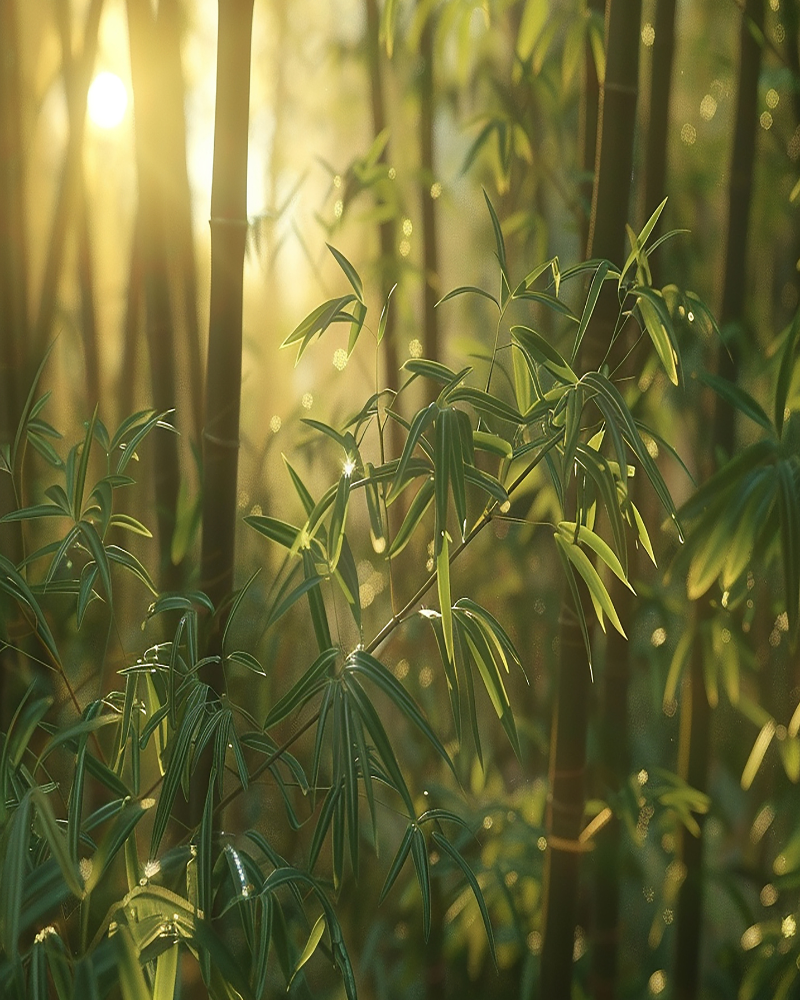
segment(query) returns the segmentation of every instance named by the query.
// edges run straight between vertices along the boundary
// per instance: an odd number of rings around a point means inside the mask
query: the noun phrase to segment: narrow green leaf
[[[439,362],[423,358],[410,358],[405,361],[401,367],[415,376],[423,376],[445,385],[450,384],[457,376],[456,372],[445,365]]]
[[[264,729],[269,729],[285,718],[308,701],[324,682],[327,671],[339,654],[339,648],[332,647],[327,649],[317,657],[315,661],[282,698],[272,707],[264,723]]]
[[[700,380],[714,390],[725,401],[751,419],[769,433],[773,432],[774,428],[768,416],[758,402],[743,389],[735,384],[710,372],[700,372],[698,376]]]
[[[117,943],[117,953],[118,959],[117,968],[123,1000],[151,1000],[151,995],[142,970],[140,966],[138,952],[132,934],[125,925],[119,925],[114,935],[114,939]]]
[[[563,357],[542,337],[529,327],[516,325],[511,327],[511,334],[515,342],[535,360],[541,363],[554,375],[563,382],[575,384],[578,380],[575,373]]]
[[[595,568],[585,553],[578,545],[567,542],[560,534],[555,533],[556,542],[573,564],[585,582],[597,610],[600,623],[603,627],[602,611],[606,613],[618,632],[625,637],[625,633],[607,590]]]
[[[436,558],[437,580],[437,586],[445,645],[450,664],[454,662],[453,622],[451,598],[449,564],[449,551],[448,536],[445,531],[442,537],[441,550]]]
[[[379,899],[379,906],[388,894],[396,880],[410,852],[413,837],[414,835],[415,825],[412,821],[408,826],[385,880]]]
[[[152,1000],[173,1000],[176,985],[180,947],[177,942],[172,946],[160,954],[156,963],[156,971],[154,981]]]
[[[573,569],[564,546],[557,544],[556,549],[562,564],[570,591],[584,642],[590,674],[593,680],[592,656],[591,645],[586,619]],[[558,536],[555,537],[558,543]]]
[[[437,307],[456,296],[468,293],[473,293],[488,299],[500,310],[500,304],[496,298],[490,293],[478,287],[469,285],[470,286],[460,286],[452,290],[442,297],[436,304]]]
[[[328,559],[331,572],[335,570],[338,563],[342,547],[349,503],[351,476],[345,471],[340,477],[332,510],[328,534]]]
[[[604,282],[609,275],[610,262],[606,260],[601,260],[598,265],[592,280],[576,334],[571,359],[572,364],[575,363],[581,344],[591,318]]]
[[[423,931],[426,942],[429,938],[431,925],[431,895],[429,861],[425,836],[418,826],[414,825],[411,844],[411,853],[422,897],[423,911]]]
[[[777,463],[776,469],[778,489],[778,503],[784,582],[788,619],[791,631],[795,631],[798,621],[798,603],[800,599],[800,504],[797,493],[797,488],[790,461],[783,460]]]
[[[322,938],[326,926],[324,914],[321,914],[316,921],[310,933],[309,937],[290,978],[288,986],[290,987],[295,978],[302,968],[309,960],[316,950]]]
[[[438,407],[434,402],[416,413],[412,421],[406,441],[393,480],[388,499],[391,499],[393,493],[399,492],[399,486],[403,481],[406,470],[411,460],[413,452],[423,433],[434,420],[438,412]]]
[[[31,833],[31,793],[27,792],[22,798],[18,806],[12,815],[7,831],[2,870],[3,891],[0,895],[0,932],[2,936],[3,950],[7,959],[14,959],[17,955],[17,945],[19,939],[23,888],[28,866],[28,846]]]
[[[484,197],[491,219],[495,239],[497,259],[500,265],[502,275],[507,281],[508,277],[505,245],[501,227],[494,208],[484,188],[483,192]]]
[[[628,579],[621,563],[614,552],[603,539],[584,525],[576,526],[575,522],[561,521],[556,528],[567,542],[571,542],[575,540],[593,550],[596,554],[606,565],[628,588],[632,593],[636,593]]]
[[[486,902],[475,875],[467,862],[454,845],[438,832],[434,830],[431,834],[431,838],[440,850],[451,858],[461,870],[470,886],[477,902],[484,925],[490,950],[496,970],[498,969],[496,950],[492,926]]]
[[[425,480],[412,501],[401,525],[390,547],[388,555],[393,556],[402,551],[410,540],[415,530],[421,521],[432,501],[434,496],[434,481],[432,477]]]
[[[520,424],[524,422],[522,415],[514,408],[500,399],[482,390],[467,386],[459,386],[446,394],[446,403],[452,403],[458,401],[466,401],[476,410],[515,424]]]
[[[379,347],[384,337],[388,319],[388,314],[391,297],[397,286],[396,282],[390,290],[381,311],[376,339]]]
[[[791,325],[782,351],[779,371],[776,385],[774,411],[775,426],[779,437],[782,435],[786,408],[786,403],[795,366],[795,356],[798,337],[800,333],[800,310],[797,310]]]
[[[371,736],[376,751],[386,770],[386,776],[404,802],[409,813],[413,815],[413,803],[398,760],[379,715],[358,679],[351,675],[345,677],[345,682],[349,696],[360,717],[361,721]]]
[[[354,290],[360,302],[364,303],[363,284],[361,279],[355,268],[345,256],[337,249],[327,242],[326,244],[329,250],[341,268]]]
[[[762,727],[755,741],[742,773],[740,783],[743,790],[748,791],[762,763],[767,750],[775,734],[776,728],[774,720],[770,718]]]
[[[423,734],[443,760],[453,769],[453,764],[443,745],[424,717],[416,704],[402,685],[386,667],[364,650],[357,650],[348,657],[345,666],[345,672],[356,672],[366,676],[387,695],[390,699]]]

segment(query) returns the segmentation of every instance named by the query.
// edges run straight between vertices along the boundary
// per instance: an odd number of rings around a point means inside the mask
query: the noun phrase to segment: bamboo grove
[[[796,0],[573,0],[0,0],[0,990],[5,997],[215,998],[469,996],[788,1000],[800,991],[800,671],[800,453],[797,354],[800,331],[800,12]],[[99,72],[112,70],[133,103],[110,123],[91,110]]]

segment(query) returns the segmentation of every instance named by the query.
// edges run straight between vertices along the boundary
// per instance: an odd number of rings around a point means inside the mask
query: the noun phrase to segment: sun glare
[[[128,101],[128,96],[126,88],[122,80],[117,75],[110,72],[102,72],[95,77],[89,89],[87,98],[88,112],[91,119],[99,128],[111,129],[119,125],[125,114]]]

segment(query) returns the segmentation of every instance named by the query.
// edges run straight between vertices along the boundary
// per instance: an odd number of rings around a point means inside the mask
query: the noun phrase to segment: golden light
[[[128,101],[128,93],[123,81],[116,74],[109,72],[101,72],[95,77],[90,86],[87,97],[87,104],[89,116],[94,124],[103,129],[112,129],[120,124],[126,112]]]

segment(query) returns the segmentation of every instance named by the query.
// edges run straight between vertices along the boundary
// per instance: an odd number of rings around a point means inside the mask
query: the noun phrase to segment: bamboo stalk
[[[168,203],[165,197],[161,156],[164,128],[160,110],[164,84],[160,71],[157,27],[149,0],[127,0],[132,80],[135,106],[135,142],[139,200],[140,245],[145,309],[145,328],[150,360],[150,378],[153,406],[160,411],[169,410],[177,406],[174,328],[166,250],[165,213]],[[180,480],[180,468],[177,436],[162,432],[154,438],[154,484],[160,560],[160,585],[165,590],[178,589],[182,570],[172,562],[171,551],[176,522]]]
[[[80,182],[86,113],[77,113],[77,109],[85,109],[88,90],[97,52],[99,23],[103,8],[103,0],[91,0],[85,22],[81,55],[74,60],[73,85],[68,87],[68,100],[75,113],[70,115],[70,127],[50,234],[36,320],[33,331],[33,358],[40,358],[45,351],[56,311],[67,237],[77,189]]]
[[[580,158],[581,170],[586,179],[580,184],[580,193],[583,210],[581,216],[581,236],[580,249],[584,253],[588,246],[588,240],[597,152],[597,145],[600,85],[594,53],[588,36],[584,46],[584,77],[580,111]],[[604,9],[604,0],[590,0],[587,4],[588,12],[602,13]]]
[[[211,288],[204,440],[203,528],[201,577],[203,588],[218,608],[233,588],[242,351],[242,315],[243,269],[247,228],[247,163],[251,41],[253,0],[220,0],[213,175],[211,201]],[[222,688],[222,672],[214,669],[207,678],[217,692]]]
[[[544,881],[544,935],[542,955],[542,997],[569,998],[571,990],[573,950],[581,856],[577,845],[585,799],[586,741],[591,674],[578,622],[566,594],[562,601],[560,629],[559,672],[551,742],[550,787],[547,822],[548,840]],[[606,75],[600,91],[597,159],[587,254],[623,263],[625,228],[628,217],[638,86],[638,61],[641,0],[609,0],[606,10]],[[581,370],[595,369],[601,363],[618,317],[618,301],[608,283],[600,296],[581,350]]]
[[[435,305],[441,295],[439,270],[438,235],[436,204],[432,187],[436,181],[436,174],[434,158],[434,122],[435,100],[434,65],[434,28],[433,17],[431,13],[426,19],[420,38],[421,75],[420,82],[420,170],[421,174],[420,195],[422,210],[423,256],[423,336],[425,357],[434,360],[441,360],[438,317]]]
[[[183,350],[187,361],[189,399],[194,437],[200,443],[203,428],[204,354],[198,319],[198,293],[191,197],[187,163],[187,141],[184,109],[185,87],[181,58],[181,10],[178,0],[160,0],[157,13],[156,32],[159,48],[159,63],[163,83],[160,107],[163,123],[160,147],[163,165],[163,192],[165,216],[171,220],[166,235],[166,247],[178,289],[175,301],[179,302],[184,336]]]
[[[247,170],[251,43],[254,0],[220,0],[218,10],[217,80],[211,208],[211,288],[203,450],[201,586],[219,610],[233,589],[234,573],[242,354],[243,270],[247,231]],[[190,788],[189,824],[196,825],[202,813],[211,774],[212,759],[210,746],[198,763]],[[225,680],[222,662],[206,665],[200,677],[217,697],[223,693]],[[222,612],[209,639],[209,652],[221,656]]]
[[[376,138],[385,129],[387,122],[381,68],[381,51],[379,38],[380,26],[380,16],[377,0],[365,0],[367,29],[367,51],[369,66],[370,94],[373,134]],[[379,268],[382,301],[385,301],[397,279],[396,236],[395,219],[389,217],[378,225],[380,251]],[[398,383],[398,353],[396,339],[395,309],[389,308],[384,336],[385,385],[396,390]],[[393,421],[393,448],[399,439],[395,433],[397,426]],[[388,143],[381,157],[381,161],[386,162]]]
[[[728,230],[724,271],[724,285],[720,320],[727,349],[719,352],[717,373],[732,381],[737,381],[740,356],[738,328],[744,323],[746,294],[747,253],[757,128],[757,100],[762,50],[754,36],[749,21],[760,30],[764,22],[764,0],[747,0],[740,29],[740,63],[728,204]],[[687,873],[680,889],[676,915],[675,1000],[696,1000],[700,990],[703,898],[704,894],[702,816],[695,816],[702,832],[699,838],[684,834],[681,844],[681,860]],[[692,655],[688,702],[682,705],[682,753],[679,773],[698,791],[707,792],[711,754],[710,731],[711,714],[703,677],[703,645],[698,642]],[[712,422],[712,439],[701,461],[708,473],[712,471],[717,448],[732,456],[735,442],[735,416],[733,408],[720,397],[715,395]],[[701,625],[714,614],[705,601],[698,611]]]
[[[21,112],[22,108],[16,6],[14,0],[0,0],[0,446],[13,443],[20,407],[25,365],[23,352],[28,340],[27,288],[28,284],[27,240],[24,215],[25,193]],[[0,650],[0,728],[6,732],[13,709],[11,700],[7,695],[10,679],[19,671],[19,660],[14,650]],[[16,564],[22,559],[21,524],[0,525],[0,550]],[[0,514],[5,514],[16,506],[12,477],[0,472]],[[18,612],[6,595],[0,595],[0,621],[5,632]]]

